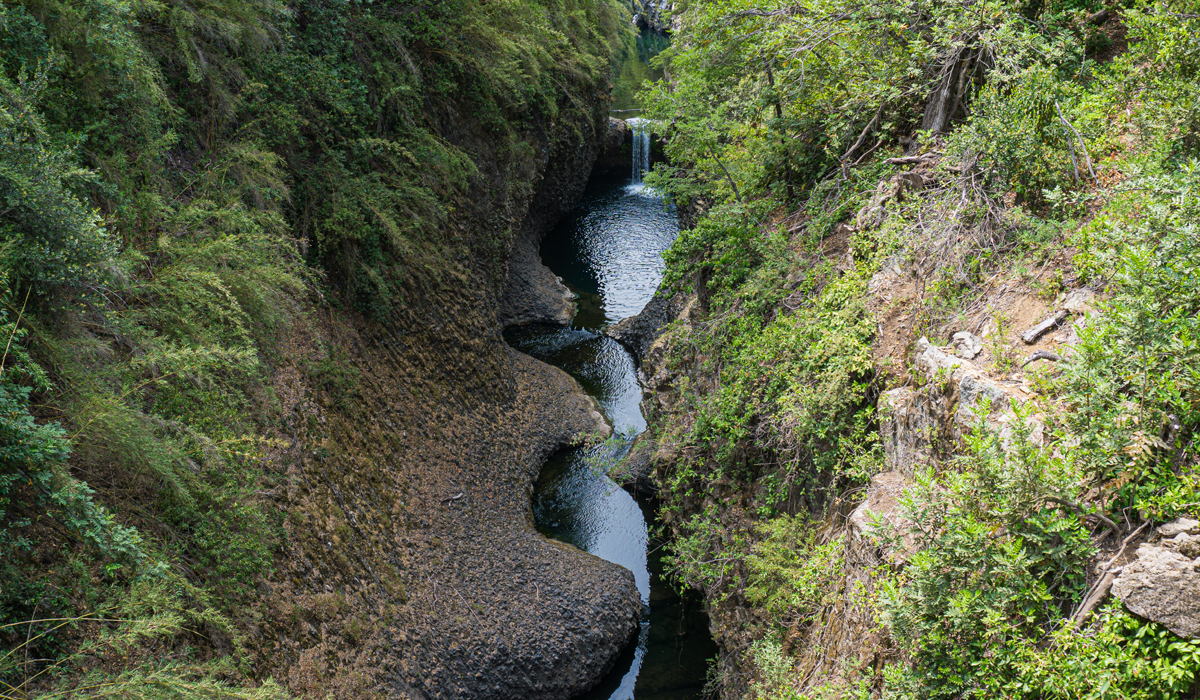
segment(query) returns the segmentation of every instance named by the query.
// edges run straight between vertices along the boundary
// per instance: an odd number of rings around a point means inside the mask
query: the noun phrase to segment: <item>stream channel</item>
[[[605,679],[582,698],[589,700],[681,700],[699,697],[705,681],[707,662],[718,651],[708,632],[708,620],[698,602],[676,594],[663,574],[661,541],[654,536],[656,503],[630,495],[606,475],[607,468],[626,453],[633,438],[647,427],[639,406],[641,392],[633,359],[621,345],[599,332],[602,327],[638,313],[654,294],[663,273],[662,253],[678,235],[677,217],[654,193],[627,177],[593,177],[577,208],[544,241],[541,252],[544,263],[577,295],[577,313],[571,326],[523,326],[506,329],[505,336],[511,346],[569,372],[595,398],[614,427],[615,438],[595,446],[564,450],[543,466],[533,497],[534,520],[540,532],[632,570],[644,605],[639,631]]]

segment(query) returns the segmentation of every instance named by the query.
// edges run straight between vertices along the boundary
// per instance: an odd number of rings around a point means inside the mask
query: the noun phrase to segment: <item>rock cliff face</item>
[[[828,596],[810,618],[785,633],[782,650],[795,658],[794,678],[805,679],[797,692],[873,678],[899,653],[880,626],[876,601],[881,570],[903,567],[918,547],[900,501],[919,469],[940,469],[963,448],[963,439],[981,419],[999,435],[1002,446],[1010,449],[1018,437],[1040,445],[1045,439],[1044,416],[1022,409],[1036,393],[1034,369],[1063,361],[1079,338],[1078,329],[1090,321],[1095,293],[1081,287],[1050,301],[1030,290],[996,280],[975,312],[933,339],[913,335],[910,319],[897,310],[917,295],[910,272],[887,263],[867,284],[866,305],[878,330],[873,350],[876,376],[889,379],[892,388],[877,395],[875,416],[884,467],[862,491],[830,503],[824,519],[812,522],[814,540],[822,545],[838,543],[840,567],[833,575]],[[630,318],[606,330],[639,357],[646,413],[662,421],[659,445],[644,437],[614,474],[635,488],[653,490],[654,474],[666,485],[674,464],[689,459],[691,449],[672,429],[686,424],[684,392],[716,392],[714,375],[684,363],[667,361],[677,346],[686,346],[690,329],[708,322],[701,296],[694,293]],[[1185,523],[1140,547],[1137,558],[1130,557],[1112,589],[1132,611],[1193,635],[1199,548],[1194,525]],[[720,590],[707,604],[714,638],[721,647],[720,671],[727,680],[724,697],[740,697],[750,692],[747,672],[754,672],[753,649],[763,628],[754,606],[738,598],[739,592]],[[905,173],[881,182],[852,225],[877,227],[895,201],[922,187],[920,178]],[[753,521],[748,505],[755,485],[725,482],[707,504],[720,499],[728,514],[719,526],[732,529]],[[679,207],[681,219],[703,209],[702,201]]]
[[[1200,522],[1194,519],[1181,518],[1158,528],[1152,540],[1139,546],[1134,559],[1122,567],[1112,584],[1112,591],[1130,610],[1138,615],[1162,624],[1181,637],[1189,639],[1200,637]]]
[[[640,27],[659,32],[669,32],[676,30],[675,19],[671,16],[675,5],[668,0],[634,0],[633,4],[635,16],[634,21]]]
[[[500,337],[502,323],[554,318],[553,287],[537,267],[536,245],[545,229],[572,206],[582,191],[605,132],[606,100],[597,95],[588,111],[564,105],[558,122],[524,135],[532,160],[493,152],[486,134],[448,115],[444,135],[474,156],[482,172],[450,232],[469,241],[462,277],[412,294],[412,302],[383,324],[331,312],[289,332],[290,351],[278,370],[275,385],[291,427],[279,459],[287,465],[287,490],[275,496],[284,517],[284,544],[254,629],[258,669],[311,696],[422,698],[568,698],[590,688],[606,672],[637,626],[641,603],[631,574],[622,568],[536,533],[528,502],[540,465],[552,452],[606,428],[595,404],[567,374],[508,348]],[[307,386],[296,369],[316,356],[321,344],[332,342],[341,372],[356,381]]]
[[[542,154],[541,166],[532,183],[536,189],[530,205],[522,221],[508,259],[507,279],[500,307],[500,325],[505,326],[533,323],[569,323],[574,314],[573,293],[540,261],[540,245],[543,238],[574,206],[582,194],[609,132],[607,110],[593,112],[589,123],[584,126],[587,139],[572,138],[571,130],[559,126]]]

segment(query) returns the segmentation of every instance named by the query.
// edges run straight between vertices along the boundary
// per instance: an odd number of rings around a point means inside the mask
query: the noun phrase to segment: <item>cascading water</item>
[[[635,185],[643,183],[643,174],[650,170],[651,162],[650,148],[651,144],[651,122],[641,118],[632,118],[626,121],[632,129],[632,180]]]

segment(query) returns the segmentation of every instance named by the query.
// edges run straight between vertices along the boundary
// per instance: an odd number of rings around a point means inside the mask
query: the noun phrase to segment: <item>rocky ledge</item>
[[[1160,623],[1182,638],[1193,639],[1200,637],[1200,520],[1181,518],[1173,522],[1159,527],[1155,537],[1138,547],[1135,559],[1121,568],[1112,585],[1112,592],[1135,614]]]

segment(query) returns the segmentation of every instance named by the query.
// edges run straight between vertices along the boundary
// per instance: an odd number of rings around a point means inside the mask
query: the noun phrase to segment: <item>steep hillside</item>
[[[640,603],[629,572],[535,535],[529,514],[530,483],[548,452],[607,428],[591,402],[566,374],[508,349],[500,335],[511,277],[539,274],[539,262],[510,266],[578,198],[606,132],[611,50],[627,40],[623,9],[602,0],[463,2],[94,2],[4,2],[0,7],[0,321],[5,329],[0,460],[0,627],[2,696],[237,697],[567,697],[597,681],[635,627]]]
[[[675,198],[689,221],[670,255],[661,299],[674,298],[675,319],[656,339],[638,338],[652,434],[634,453],[651,462],[673,535],[673,570],[680,583],[704,592],[722,654],[715,673],[724,698],[1200,698],[1200,581],[1196,577],[1200,474],[1197,446],[1200,287],[1196,225],[1200,211],[1200,13],[1195,3],[846,3],[816,2],[676,2],[676,33],[666,59],[667,78],[642,94],[662,128],[670,161],[646,179]]]

